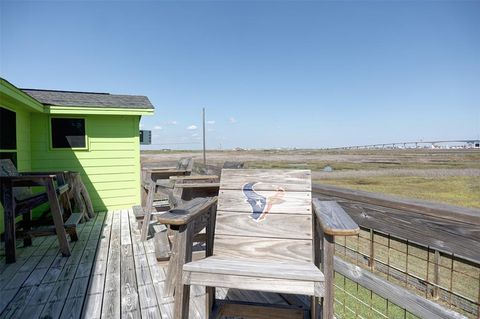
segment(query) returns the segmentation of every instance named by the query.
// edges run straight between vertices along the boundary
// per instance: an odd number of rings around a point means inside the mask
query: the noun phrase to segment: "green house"
[[[140,156],[139,123],[142,115],[152,115],[155,109],[147,97],[128,95],[30,89],[20,89],[0,77],[0,158],[9,158],[14,162],[19,171],[50,171],[67,170],[80,172],[83,181],[87,188],[96,211],[124,208],[139,204],[140,200]],[[3,232],[3,208],[0,207],[0,232]]]

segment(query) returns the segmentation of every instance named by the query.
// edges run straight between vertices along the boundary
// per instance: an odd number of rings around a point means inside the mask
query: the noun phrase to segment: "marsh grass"
[[[337,152],[317,153],[323,155],[327,154],[334,157],[332,161],[318,160],[309,160],[297,162],[283,159],[276,160],[267,158],[263,160],[248,161],[244,164],[247,168],[282,169],[312,169],[313,182],[327,184],[354,189],[369,191],[431,201],[435,201],[458,206],[480,208],[480,152],[431,152],[419,150],[415,151],[380,151],[364,150],[366,151]],[[322,172],[326,166],[332,167],[334,172]],[[337,153],[338,159],[334,159]]]
[[[327,165],[337,171],[352,170],[367,170],[390,169],[455,169],[480,168],[480,163],[475,161],[461,162],[449,162],[451,161],[433,163],[429,162],[424,163],[420,162],[399,162],[395,161],[377,162],[362,162],[358,163],[350,162],[342,162],[314,161],[302,163],[298,163],[281,161],[250,161],[245,164],[250,168],[259,168],[270,169],[274,168],[283,169],[309,169],[313,171],[322,171]]]
[[[396,176],[395,176],[375,176],[377,177],[334,179],[325,179],[313,181],[341,187],[395,195],[405,197],[439,202],[459,206],[475,208],[480,208],[480,178],[476,176],[459,176],[437,177]]]
[[[365,318],[377,318],[410,319],[419,318],[400,307],[399,307],[386,299],[359,285],[355,282],[338,273],[335,273],[335,301],[334,305],[335,317],[344,319]]]

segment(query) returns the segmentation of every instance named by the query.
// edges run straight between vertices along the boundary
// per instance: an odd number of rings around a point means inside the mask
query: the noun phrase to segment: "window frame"
[[[88,135],[88,122],[86,117],[82,116],[68,116],[56,115],[54,116],[49,116],[48,120],[49,122],[48,126],[49,128],[49,146],[50,150],[55,151],[63,151],[67,150],[82,151],[89,151],[90,147]],[[84,121],[85,139],[85,147],[54,147],[53,144],[53,136],[52,119],[81,119]]]

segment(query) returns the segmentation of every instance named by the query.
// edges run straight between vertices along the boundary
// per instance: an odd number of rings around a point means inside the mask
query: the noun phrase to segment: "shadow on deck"
[[[135,318],[173,318],[173,297],[164,297],[163,290],[168,262],[157,262],[155,255],[153,240],[139,241],[140,235],[132,210],[119,210],[99,214],[92,220],[79,226],[79,241],[72,243],[72,255],[67,258],[60,255],[56,236],[35,238],[32,246],[24,248],[19,247],[17,263],[5,265],[4,256],[0,257],[0,318],[118,318],[122,317]],[[302,296],[235,290],[217,289],[217,298],[226,298],[234,300],[276,304],[291,304],[308,308],[309,300]],[[190,318],[203,318],[205,307],[204,287],[192,286]],[[199,251],[194,254],[195,259],[204,257],[204,251]]]

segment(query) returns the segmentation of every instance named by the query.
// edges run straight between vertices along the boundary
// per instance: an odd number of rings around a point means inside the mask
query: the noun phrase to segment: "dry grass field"
[[[405,150],[349,150],[337,151],[315,150],[260,150],[238,151],[207,151],[207,164],[220,165],[225,161],[244,161],[246,168],[307,168],[312,170],[314,183],[322,183],[345,187],[426,200],[467,207],[480,208],[480,150],[433,150],[427,149]],[[142,156],[142,163],[149,163],[155,162],[159,165],[172,165],[179,157],[192,156],[198,162],[202,162],[202,153],[198,151],[143,151]],[[323,171],[326,166],[333,168],[331,172]]]

